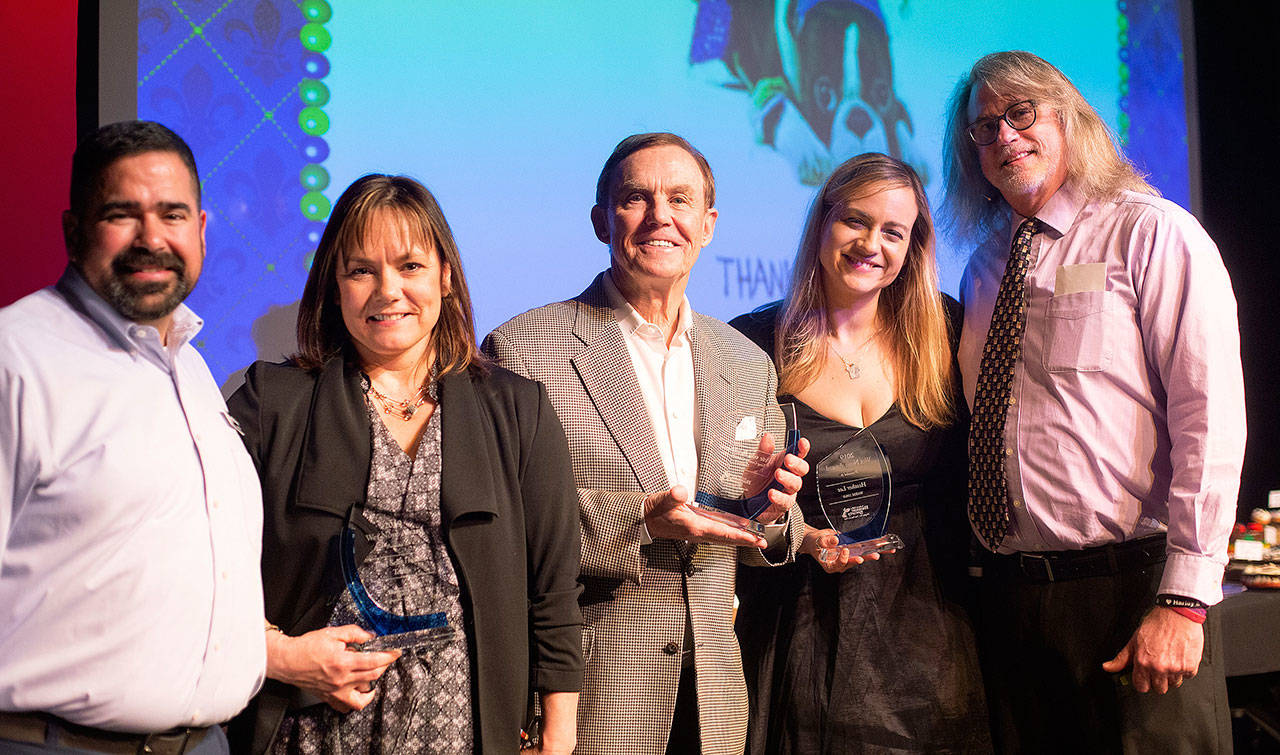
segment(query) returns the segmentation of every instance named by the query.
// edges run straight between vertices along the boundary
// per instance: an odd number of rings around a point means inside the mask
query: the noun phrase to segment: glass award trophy
[[[378,636],[364,643],[349,643],[349,649],[361,651],[375,651],[414,648],[442,644],[452,639],[455,631],[449,623],[445,612],[404,615],[385,609],[384,605],[405,606],[404,596],[410,593],[421,594],[427,581],[421,571],[410,565],[406,559],[399,558],[394,549],[384,550],[381,558],[390,568],[382,570],[390,575],[381,589],[376,602],[360,577],[355,550],[356,533],[348,520],[339,544],[341,571],[349,594],[367,629]]]
[[[821,549],[820,559],[825,561],[835,556],[838,549],[846,550],[851,557],[862,557],[903,547],[903,543],[897,535],[885,532],[888,520],[892,488],[890,465],[880,446],[869,429],[864,428],[816,464],[815,476],[818,498],[821,509],[830,527],[839,533],[839,543],[835,548]]]
[[[764,535],[764,524],[754,520],[769,507],[768,491],[776,487],[774,475],[788,453],[796,453],[799,437],[796,424],[794,405],[784,404],[750,410],[737,415],[732,438],[721,438],[720,456],[729,462],[717,480],[717,492],[697,491],[690,505],[695,512],[758,535]]]

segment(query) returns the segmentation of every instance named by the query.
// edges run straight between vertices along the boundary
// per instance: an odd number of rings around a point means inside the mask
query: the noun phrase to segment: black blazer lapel
[[[344,518],[353,504],[363,502],[366,496],[371,458],[370,427],[363,395],[360,390],[358,368],[348,364],[340,357],[335,357],[325,364],[317,377],[310,408],[308,425],[296,479],[296,505],[328,511]]]
[[[483,413],[469,375],[465,373],[454,373],[440,379],[441,429],[441,495],[440,500],[442,523],[447,533],[450,524],[459,516],[472,513],[485,513],[497,517],[496,495],[490,470],[498,468],[498,460],[490,458],[489,449],[499,442],[514,444],[519,442],[518,438],[499,439],[494,437],[493,423],[487,414]]]

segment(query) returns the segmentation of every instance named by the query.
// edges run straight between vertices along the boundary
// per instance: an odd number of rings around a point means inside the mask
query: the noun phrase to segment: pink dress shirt
[[[1168,556],[1160,591],[1214,603],[1220,601],[1228,538],[1234,521],[1245,438],[1245,414],[1235,297],[1217,248],[1192,215],[1167,200],[1126,191],[1115,201],[1086,201],[1068,185],[1059,190],[1036,215],[1045,229],[1035,237],[1027,282],[1027,319],[1006,422],[1007,475],[1012,502],[1010,532],[999,552],[1076,550],[1168,531]],[[974,251],[960,285],[965,318],[959,353],[966,397],[972,407],[976,380],[997,291],[1020,216],[1009,210],[1009,220]]]

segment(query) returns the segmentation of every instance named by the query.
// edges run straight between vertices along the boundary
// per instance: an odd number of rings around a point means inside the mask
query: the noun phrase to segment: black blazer
[[[472,671],[473,712],[477,752],[515,752],[532,691],[578,691],[582,672],[578,573],[581,548],[576,495],[564,433],[541,385],[495,367],[487,374],[450,374],[440,380],[442,466],[440,503],[445,540],[459,578]],[[357,368],[337,357],[312,373],[289,364],[254,363],[246,374],[245,384],[227,401],[260,475],[264,498],[263,571],[266,618],[292,636],[326,626],[333,595],[343,588],[336,545],[349,509],[365,500],[371,457],[370,426]],[[297,688],[271,680],[229,728],[235,751],[265,752],[287,707],[305,702]],[[366,556],[371,544],[363,537],[357,541],[357,558]]]

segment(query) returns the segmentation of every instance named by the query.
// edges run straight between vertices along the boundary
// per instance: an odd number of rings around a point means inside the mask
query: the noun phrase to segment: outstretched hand
[[[668,491],[652,494],[645,499],[644,512],[646,527],[652,537],[686,541],[690,543],[707,543],[737,546],[766,547],[764,538],[747,531],[697,513],[689,507],[690,492],[682,485],[676,485]]]
[[[358,652],[347,649],[347,643],[363,643],[375,636],[355,625],[327,627],[294,637],[272,630],[267,632],[267,676],[300,688],[317,696],[341,713],[363,709],[374,697],[373,684],[400,655],[400,651]]]
[[[727,523],[697,513],[688,505],[692,494],[682,485],[677,485],[667,491],[651,494],[644,501],[644,515],[646,527],[651,537],[686,541],[690,543],[705,543],[766,548],[768,543],[763,537]],[[787,454],[772,476],[778,487],[766,490],[769,506],[754,519],[763,524],[773,524],[794,505],[796,496],[801,486],[801,479],[810,469],[804,458],[811,446],[806,438],[800,438],[796,454]],[[776,447],[771,435],[765,432],[761,438],[758,454],[759,458],[771,457]]]

